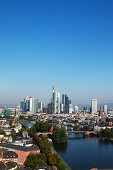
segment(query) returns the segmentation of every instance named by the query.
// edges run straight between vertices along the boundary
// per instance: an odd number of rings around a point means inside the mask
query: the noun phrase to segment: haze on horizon
[[[42,1],[21,0],[17,1],[13,0],[1,0],[0,3],[0,104],[17,104],[26,96],[30,95],[37,98],[47,104],[50,101],[52,93],[52,85],[55,84],[55,89],[61,93],[61,94],[66,93],[72,101],[73,104],[90,104],[91,98],[97,98],[99,103],[112,103],[113,101],[113,46],[113,1],[99,0],[98,1],[92,0],[77,0],[79,1],[71,0],[40,0]]]

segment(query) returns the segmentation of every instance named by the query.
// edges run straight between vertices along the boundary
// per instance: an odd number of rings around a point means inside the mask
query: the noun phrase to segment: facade
[[[97,112],[97,99],[92,99],[91,102],[91,112],[92,114],[96,114]]]
[[[74,112],[77,114],[79,110],[79,107],[76,105],[74,108]]]
[[[26,102],[22,101],[20,103],[20,108],[24,113],[25,109],[25,103]]]
[[[5,143],[0,143],[0,150],[5,149],[8,151],[12,151],[16,153],[18,156],[18,158],[17,163],[23,165],[27,157],[30,153],[32,153],[37,154],[35,153],[39,154],[40,152],[40,150],[38,146],[33,146],[35,145],[28,147],[16,145]]]
[[[36,114],[36,99],[34,98],[30,98],[30,110],[31,114]]]
[[[43,103],[42,102],[38,102],[38,112],[43,112]]]
[[[67,114],[68,113],[72,113],[72,107],[71,100],[69,100],[68,96],[65,94],[63,94],[62,97],[63,111],[63,113]]]
[[[25,109],[26,113],[28,111],[30,111],[30,100],[31,96],[27,96],[24,100],[25,104]]]
[[[38,99],[36,99],[36,113],[38,113]]]
[[[4,116],[9,116],[10,114],[10,110],[9,109],[5,109],[4,112]]]
[[[39,113],[38,112],[38,99],[32,98],[30,97],[32,96],[28,96],[26,97],[25,97],[24,101],[21,101],[20,104],[20,109],[24,110],[22,111],[25,112],[31,112],[31,114]]]
[[[105,104],[103,109],[105,114],[107,114],[108,110],[107,112],[107,104],[106,106]]]
[[[73,107],[71,103],[69,105],[69,112],[71,115],[73,111]]]
[[[49,103],[48,106],[48,113],[51,114],[52,114],[52,103]]]
[[[53,85],[53,89],[52,100],[52,113],[58,114],[59,112],[60,114],[60,93],[56,91],[55,90]]]

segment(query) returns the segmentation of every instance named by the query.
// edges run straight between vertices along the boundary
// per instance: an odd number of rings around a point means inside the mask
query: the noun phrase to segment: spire
[[[54,85],[53,84],[53,94],[55,91]]]

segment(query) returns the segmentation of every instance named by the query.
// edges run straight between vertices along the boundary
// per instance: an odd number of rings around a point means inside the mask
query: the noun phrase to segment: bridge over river
[[[95,131],[84,131],[80,130],[82,131],[66,131],[67,136],[69,133],[84,133],[84,135],[89,136],[91,134],[97,135],[97,132]]]
[[[84,133],[84,135],[89,136],[91,134],[97,135],[97,132],[93,131],[66,131],[67,136],[69,133]],[[40,132],[35,134],[38,136],[43,135],[43,136],[52,135],[52,132]]]

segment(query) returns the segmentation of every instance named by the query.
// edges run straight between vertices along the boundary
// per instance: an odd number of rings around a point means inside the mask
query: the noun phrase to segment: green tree
[[[112,133],[111,129],[105,128],[107,129],[101,129],[100,134],[99,132],[100,136],[100,137],[104,137],[105,139],[105,137],[109,138],[113,138],[113,131]]]
[[[40,153],[41,154],[36,154],[30,153],[27,157],[27,158],[25,162],[25,164],[26,166],[31,168],[32,169],[36,168],[37,166],[41,166],[45,165],[45,164],[47,160],[45,155]]]
[[[57,165],[57,160],[55,156],[56,155],[54,155],[50,153],[47,154],[48,162],[50,165]]]
[[[67,137],[66,133],[64,129],[55,127],[52,135],[52,138],[55,143],[66,143],[67,141]]]
[[[50,123],[46,122],[39,121],[37,122],[36,123],[30,130],[30,132],[34,133],[41,132],[49,132],[49,124]]]
[[[0,131],[0,135],[5,135],[5,133],[1,128]]]

